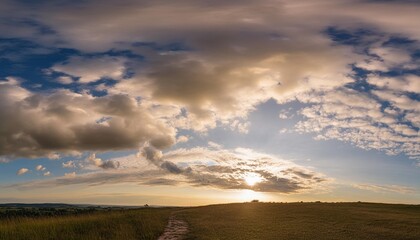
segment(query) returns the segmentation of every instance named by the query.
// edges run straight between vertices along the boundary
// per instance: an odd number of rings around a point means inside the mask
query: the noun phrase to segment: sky
[[[171,205],[188,206],[253,200],[282,202],[299,201],[358,201],[420,204],[420,2],[407,0],[264,0],[258,1],[182,0],[178,1],[108,0],[63,0],[49,1],[3,0],[0,6],[0,202],[57,202],[125,205]]]

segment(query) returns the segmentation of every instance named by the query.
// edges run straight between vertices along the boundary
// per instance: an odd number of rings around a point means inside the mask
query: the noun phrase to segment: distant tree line
[[[23,217],[46,217],[63,216],[72,215],[87,214],[95,212],[101,210],[109,210],[107,209],[103,209],[91,207],[86,208],[0,208],[0,219],[10,218]]]

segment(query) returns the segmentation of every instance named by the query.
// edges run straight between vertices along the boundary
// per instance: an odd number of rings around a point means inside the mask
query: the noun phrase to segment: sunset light
[[[21,228],[14,223],[4,229],[2,220],[14,216],[75,216],[89,211],[88,205],[112,219],[129,219],[135,225],[153,231],[143,234],[143,229],[132,228],[122,220],[116,228],[132,229],[132,235],[98,232],[97,236],[114,236],[126,239],[141,239],[138,234],[155,240],[165,232],[164,226],[180,226],[191,231],[187,239],[247,239],[240,235],[217,236],[227,230],[216,227],[242,222],[240,227],[232,225],[232,229],[243,229],[268,235],[246,235],[259,239],[317,239],[328,234],[317,234],[318,227],[333,226],[355,239],[420,239],[418,236],[401,234],[394,238],[347,231],[347,225],[359,229],[369,226],[377,233],[390,234],[396,226],[385,226],[393,216],[358,217],[367,207],[363,202],[420,205],[420,0],[153,0],[65,0],[53,1],[1,0],[0,7],[0,239],[53,239],[48,236],[17,235],[5,237],[1,233]],[[324,215],[321,203],[352,203],[340,209],[366,221],[353,224],[344,213],[335,219],[335,208]],[[420,226],[413,214],[400,212],[394,216],[407,216],[397,227],[411,233],[420,233],[414,226]],[[306,209],[320,225],[298,230],[304,224],[298,216]],[[113,212],[109,214],[100,211],[117,206],[124,207],[134,206],[134,215]],[[292,214],[274,224],[256,222],[252,219],[275,219],[284,212]],[[188,207],[240,203],[226,209],[215,207],[193,209]],[[392,212],[393,206],[379,205],[378,213]],[[217,220],[201,223],[200,216],[212,216]],[[350,239],[341,235],[331,235],[331,239]],[[78,239],[86,238],[69,232],[68,236]],[[55,229],[61,233],[68,232],[55,226],[45,232]],[[287,234],[286,230],[294,230],[302,235]],[[183,207],[178,209],[153,208],[170,206]],[[90,233],[89,228],[80,228],[80,232]],[[199,225],[208,230],[193,230]],[[277,237],[280,229],[286,238]],[[415,211],[407,207],[399,210]],[[59,209],[50,213],[45,209]]]
[[[262,181],[262,179],[259,175],[251,173],[251,174],[246,175],[244,178],[245,181],[247,185],[251,186],[251,187],[258,183]]]

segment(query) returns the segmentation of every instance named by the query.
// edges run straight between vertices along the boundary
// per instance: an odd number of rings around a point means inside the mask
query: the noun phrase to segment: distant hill
[[[104,205],[82,204],[76,204],[54,203],[2,203],[4,204],[0,204],[0,208],[119,208],[130,209],[143,208],[146,206],[134,206],[112,205]],[[152,205],[147,207],[155,207],[153,208],[161,207],[165,207],[163,206],[159,206]]]
[[[95,207],[101,207],[97,205],[79,204],[74,204],[54,203],[6,203],[4,204],[0,204],[0,207],[15,208],[76,208]]]

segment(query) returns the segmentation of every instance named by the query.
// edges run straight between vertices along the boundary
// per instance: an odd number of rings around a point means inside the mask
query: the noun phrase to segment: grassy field
[[[239,239],[243,240],[250,239],[254,240],[259,239],[263,240],[278,239],[370,239],[420,239],[420,206],[358,203],[290,203],[286,204],[274,203],[247,203],[243,204],[216,205],[185,209],[178,213],[180,217],[184,218],[189,224],[190,232],[187,239],[227,239],[232,240]]]
[[[105,212],[96,212],[88,214],[69,216],[37,217],[20,217],[0,220],[0,239],[3,240],[24,240],[71,239],[79,240],[120,239],[128,240],[133,239],[151,239],[155,240],[161,235],[167,223],[169,217],[173,209],[162,208],[156,209],[149,208],[147,209],[116,210]]]
[[[187,222],[189,226],[188,240],[201,239],[257,240],[304,239],[388,239],[420,239],[420,205],[401,205],[358,203],[238,203],[187,208],[156,208],[113,210],[98,210],[94,212],[62,216],[14,217],[0,219],[0,239],[35,239],[76,239],[85,240],[102,239],[157,239],[162,233],[168,221],[169,216],[173,215]]]

